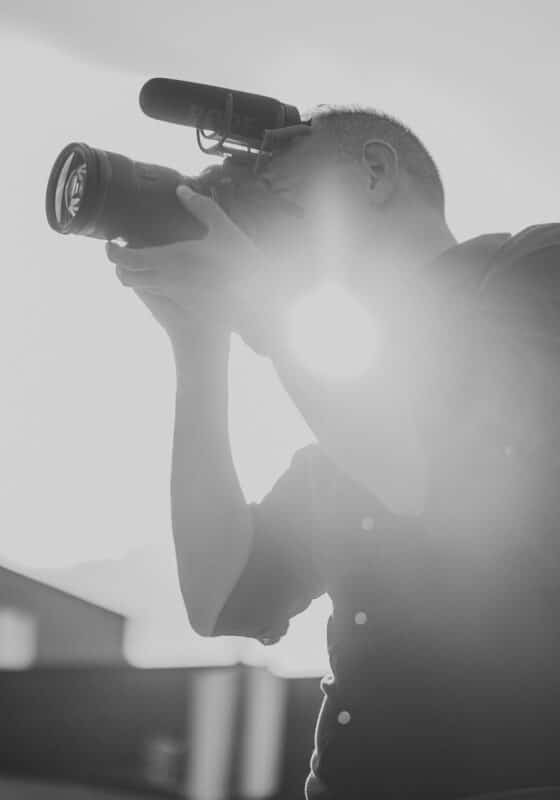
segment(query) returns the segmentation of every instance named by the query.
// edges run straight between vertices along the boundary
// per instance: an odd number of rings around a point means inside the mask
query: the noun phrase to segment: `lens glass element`
[[[87,182],[87,165],[82,155],[74,150],[66,159],[59,173],[56,185],[54,202],[56,219],[62,229],[69,226],[78,213],[85,193]]]

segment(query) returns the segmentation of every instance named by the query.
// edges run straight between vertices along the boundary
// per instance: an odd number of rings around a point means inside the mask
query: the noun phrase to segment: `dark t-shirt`
[[[318,718],[306,792],[307,800],[353,800],[360,797],[449,799],[490,791],[560,784],[560,590],[559,585],[560,445],[560,226],[534,226],[516,237],[500,234],[480,237],[451,249],[425,268],[427,292],[419,305],[418,330],[431,331],[431,350],[422,365],[414,389],[418,405],[418,423],[432,456],[430,488],[424,514],[412,517],[391,513],[369,490],[350,478],[315,444],[296,452],[290,467],[260,504],[252,504],[254,539],[248,563],[217,621],[214,635],[247,635],[270,645],[286,634],[290,618],[304,610],[314,598],[328,592],[334,607],[326,629],[331,671],[321,682],[324,697]]]

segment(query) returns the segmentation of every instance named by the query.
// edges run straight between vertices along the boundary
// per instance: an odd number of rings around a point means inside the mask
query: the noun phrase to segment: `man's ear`
[[[396,189],[399,172],[399,161],[397,153],[393,146],[386,141],[373,139],[365,142],[362,151],[362,163],[369,176],[369,185],[371,201],[378,205],[383,205],[390,200]]]

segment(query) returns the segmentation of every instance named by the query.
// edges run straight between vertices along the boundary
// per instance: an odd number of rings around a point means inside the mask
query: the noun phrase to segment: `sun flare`
[[[371,366],[374,356],[376,342],[373,321],[368,313],[358,300],[337,283],[329,282],[297,299],[290,312],[288,326],[290,345],[301,362],[312,371],[333,379],[348,379],[359,377]]]

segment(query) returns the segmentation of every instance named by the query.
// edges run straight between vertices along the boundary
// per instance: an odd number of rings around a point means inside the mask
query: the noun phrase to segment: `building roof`
[[[96,608],[106,613],[122,619],[126,619],[125,615],[105,606],[91,601],[39,579],[31,575],[25,573],[11,566],[9,567],[4,564],[0,564],[0,582],[2,573],[8,573],[21,581],[41,586],[41,588],[49,592],[55,592],[61,595],[64,595],[76,603],[82,603],[88,606]]]

